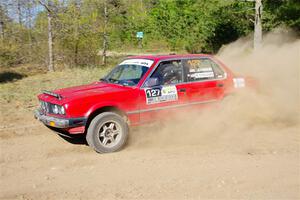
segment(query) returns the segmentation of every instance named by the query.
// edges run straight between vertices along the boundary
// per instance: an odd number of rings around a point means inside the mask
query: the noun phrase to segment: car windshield
[[[118,84],[128,86],[133,86],[137,85],[140,80],[148,70],[150,66],[151,66],[153,62],[152,60],[142,59],[127,59],[115,67],[108,75],[101,79],[99,80],[106,82]]]

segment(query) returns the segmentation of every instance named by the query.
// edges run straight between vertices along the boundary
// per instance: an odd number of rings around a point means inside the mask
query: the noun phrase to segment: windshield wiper
[[[108,82],[108,80],[104,78],[100,78],[100,81],[107,82]]]
[[[119,80],[111,78],[109,78],[106,80],[112,83],[117,83],[118,85],[119,81]]]
[[[107,78],[101,78],[100,81],[111,83],[119,84],[124,85],[122,84],[121,84],[119,80],[111,78],[105,79]]]

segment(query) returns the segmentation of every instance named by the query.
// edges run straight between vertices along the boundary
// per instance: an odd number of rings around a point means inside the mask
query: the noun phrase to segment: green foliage
[[[19,49],[14,45],[0,45],[0,60],[1,66],[12,66],[18,64],[18,53],[17,49]]]
[[[264,26],[265,30],[270,30],[282,24],[284,24],[290,27],[295,30],[299,35],[300,33],[300,2],[297,0],[276,0],[278,1],[270,0],[265,0],[264,3],[264,7],[265,11],[264,16]]]
[[[254,27],[254,2],[231,0],[114,0],[70,0],[62,1],[56,0],[51,3],[54,43],[54,56],[56,65],[79,66],[94,66],[100,63],[99,51],[102,49],[104,29],[104,3],[107,2],[108,18],[107,30],[109,43],[109,50],[116,51],[126,51],[138,48],[138,40],[135,35],[137,31],[144,31],[143,46],[145,51],[159,52],[159,50],[186,51],[193,53],[207,52],[212,53],[217,52],[220,47],[252,32]],[[33,17],[23,19],[23,24],[19,24],[16,17],[8,16],[7,10],[15,7],[8,8],[4,3],[0,3],[0,17],[4,24],[4,37],[0,37],[0,66],[12,66],[25,63],[47,64],[48,56],[47,11],[36,2],[30,0],[22,6],[24,12],[32,9]],[[263,0],[263,28],[265,32],[283,24],[288,26],[300,33],[300,4],[298,0]],[[13,4],[14,0],[6,0]],[[29,26],[30,19],[34,20]],[[22,16],[28,16],[25,12]]]
[[[0,6],[0,19],[3,25],[1,26],[0,45],[0,66],[12,66],[23,63],[29,62],[31,60],[27,57],[28,53],[29,48],[27,44],[26,46],[26,43],[29,39],[29,31],[25,28],[13,22],[2,9]]]
[[[153,23],[158,31],[153,33],[158,36],[161,35],[164,39],[168,41],[172,49],[183,48],[192,53],[207,52],[214,52],[218,50],[222,44],[230,42],[236,39],[240,36],[247,33],[251,25],[247,20],[246,13],[239,11],[244,9],[245,5],[237,2],[227,2],[218,0],[210,1],[184,0],[174,0],[172,1],[160,1],[156,7],[151,11],[150,15],[153,19]],[[236,10],[241,13],[236,14]]]
[[[251,18],[253,21],[253,7],[252,3],[238,2],[232,2],[234,3],[224,4],[219,7],[219,8],[214,10],[212,15],[213,15],[216,21],[215,25],[214,34],[210,35],[208,39],[211,45],[210,48],[211,52],[217,52],[222,45],[234,41],[240,37],[246,35],[252,31],[254,27],[253,23],[251,22]]]

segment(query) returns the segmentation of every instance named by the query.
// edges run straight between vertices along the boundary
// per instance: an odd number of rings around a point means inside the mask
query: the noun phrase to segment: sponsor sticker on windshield
[[[125,60],[118,65],[139,65],[148,67],[152,67],[150,66],[152,65],[154,61],[153,60],[143,59],[129,59]]]
[[[159,86],[157,87],[145,89],[146,99],[146,103],[149,104],[161,103],[164,102],[175,101],[179,98],[178,97],[176,86]]]

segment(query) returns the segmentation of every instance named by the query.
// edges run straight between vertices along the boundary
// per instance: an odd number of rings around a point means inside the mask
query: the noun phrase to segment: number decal
[[[158,87],[145,89],[146,99],[146,103],[149,104],[164,103],[162,102],[176,101],[178,98],[176,86],[162,86]]]
[[[154,88],[152,89],[147,89],[146,92],[147,98],[154,97],[162,96],[161,95],[161,89],[159,88]]]

